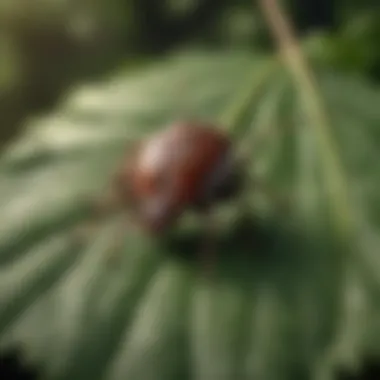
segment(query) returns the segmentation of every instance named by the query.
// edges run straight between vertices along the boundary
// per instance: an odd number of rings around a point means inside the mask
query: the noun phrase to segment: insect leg
[[[292,200],[289,194],[285,194],[277,192],[271,187],[265,181],[261,179],[255,178],[253,182],[255,188],[263,194],[268,197],[268,198],[279,212],[283,212],[287,213],[290,209]]]
[[[124,238],[126,233],[130,233],[133,226],[131,218],[126,214],[124,214],[122,219],[117,226],[114,237],[114,241],[107,251],[106,260],[107,264],[114,265],[118,264],[121,257],[121,251],[124,244]]]
[[[216,241],[218,228],[217,227],[217,222],[215,216],[215,214],[209,209],[203,213],[204,227],[205,233],[203,237],[201,248],[200,257],[202,269],[204,274],[207,279],[213,276],[215,269],[217,257],[216,254]]]
[[[74,241],[79,244],[83,244],[85,242],[95,234],[101,220],[103,218],[113,211],[116,205],[116,200],[113,193],[110,190],[103,195],[97,198],[88,200],[90,210],[89,213],[88,219],[82,223],[74,230],[73,235]]]

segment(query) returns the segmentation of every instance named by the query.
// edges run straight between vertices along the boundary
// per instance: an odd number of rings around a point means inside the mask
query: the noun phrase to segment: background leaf
[[[52,115],[30,121],[26,133],[3,153],[0,171],[1,215],[3,223],[0,229],[0,341],[2,349],[20,344],[27,361],[39,364],[49,379],[225,379],[331,379],[338,365],[352,363],[366,353],[378,351],[378,275],[375,269],[377,260],[379,160],[377,153],[379,114],[377,107],[380,93],[362,81],[323,70],[316,75],[331,116],[334,138],[338,143],[355,202],[353,206],[360,229],[360,266],[343,253],[337,237],[332,231],[323,178],[320,151],[303,112],[301,100],[283,68],[270,58],[239,51],[227,53],[204,52],[199,50],[174,55],[131,75],[121,70],[120,74],[72,93]],[[238,202],[220,208],[221,229],[218,250],[219,256],[216,280],[210,284],[202,279],[196,253],[202,230],[200,223],[188,224],[184,221],[167,241],[150,241],[138,231],[125,231],[117,268],[106,264],[107,253],[112,248],[120,221],[117,216],[104,220],[99,230],[81,247],[74,244],[72,230],[88,217],[88,197],[101,193],[117,166],[129,141],[139,139],[180,116],[182,112],[199,118],[218,121],[233,134],[237,147],[250,146],[262,131],[271,130],[271,136],[250,153],[249,172],[261,174],[280,193],[291,193],[295,199],[289,214],[282,214],[252,187],[247,190],[248,215],[238,215]]]

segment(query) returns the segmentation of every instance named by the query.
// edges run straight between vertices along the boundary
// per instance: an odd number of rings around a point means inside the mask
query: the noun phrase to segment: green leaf
[[[333,228],[324,178],[324,158],[306,117],[302,101],[284,69],[272,58],[236,51],[230,53],[192,52],[179,54],[131,74],[122,72],[101,82],[76,90],[51,115],[30,121],[24,135],[5,151],[0,162],[0,214],[3,222],[0,231],[0,350],[19,345],[27,360],[39,366],[48,379],[206,379],[331,379],[339,365],[352,366],[368,353],[378,354],[380,350],[378,249],[380,162],[377,152],[380,139],[379,91],[355,79],[327,72],[318,72],[317,77],[332,123],[332,134],[348,177],[358,231],[356,259],[342,251],[341,238]],[[79,247],[72,232],[88,218],[88,199],[100,194],[106,186],[130,143],[178,118],[182,113],[213,121],[231,132],[237,147],[249,155],[248,173],[260,175],[280,194],[291,194],[295,200],[289,212],[280,211],[250,183],[246,191],[245,216],[239,215],[240,200],[219,208],[220,228],[217,266],[211,282],[204,278],[198,255],[203,226],[197,218],[194,225],[182,220],[169,239],[148,240],[142,232],[125,230],[120,238],[121,219],[116,216],[103,220],[98,230]],[[114,248],[118,263],[112,267],[106,259]],[[115,248],[115,241],[121,238],[121,244]]]

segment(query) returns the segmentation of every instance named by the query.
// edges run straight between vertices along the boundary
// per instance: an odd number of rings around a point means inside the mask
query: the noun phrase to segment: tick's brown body
[[[239,187],[238,178],[240,172],[234,157],[231,141],[225,134],[211,125],[204,123],[183,122],[172,125],[140,143],[126,160],[117,178],[117,186],[119,197],[134,210],[136,215],[144,227],[151,232],[160,232],[168,228],[185,211],[190,208],[195,208],[201,211],[207,211],[213,203],[227,198],[235,194]]]
[[[134,145],[125,158],[116,176],[111,197],[106,199],[99,203],[97,209],[100,214],[116,206],[125,208],[127,212],[134,214],[129,220],[141,226],[149,233],[160,234],[167,231],[186,210],[193,209],[199,211],[205,222],[205,232],[201,255],[208,273],[215,262],[215,221],[213,217],[212,207],[216,203],[235,196],[241,190],[243,177],[241,158],[237,159],[232,142],[228,136],[219,129],[207,123],[197,122],[182,122],[173,124],[152,136]],[[255,181],[257,185],[275,200],[274,194],[263,188],[263,183]]]

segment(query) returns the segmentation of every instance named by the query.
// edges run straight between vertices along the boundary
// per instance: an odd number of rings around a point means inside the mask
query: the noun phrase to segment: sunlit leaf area
[[[380,48],[379,5],[377,1],[327,0],[194,1],[118,0],[101,1],[3,0],[0,5],[0,267],[0,379],[89,380],[342,380],[380,379]],[[178,120],[207,122],[228,135],[237,154],[244,154],[244,187],[231,201],[214,205],[212,212],[216,227],[212,272],[205,272],[202,245],[208,230],[203,216],[188,209],[167,232],[151,237],[132,216],[132,225],[124,223],[131,210],[121,206],[95,221],[93,203],[106,192],[132,148]]]

